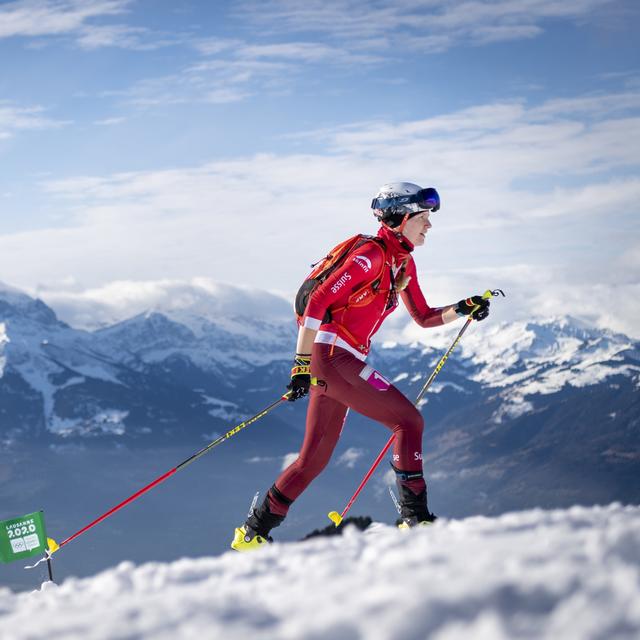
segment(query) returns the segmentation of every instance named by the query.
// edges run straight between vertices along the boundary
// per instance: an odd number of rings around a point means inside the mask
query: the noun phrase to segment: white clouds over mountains
[[[640,195],[640,94],[632,63],[612,45],[594,68],[591,36],[600,33],[601,14],[627,6],[614,0],[502,0],[455,3],[443,0],[293,1],[194,3],[178,7],[144,0],[17,0],[0,5],[0,47],[18,62],[7,74],[5,98],[0,100],[0,146],[6,168],[0,183],[5,230],[0,237],[0,269],[4,280],[29,290],[65,288],[64,282],[75,282],[79,291],[102,291],[113,282],[192,282],[195,277],[292,293],[306,273],[307,266],[348,234],[377,230],[368,205],[380,183],[406,179],[438,188],[444,202],[424,247],[415,256],[432,304],[446,304],[491,286],[511,290],[510,307],[522,317],[534,312],[583,314],[634,336],[639,280],[638,202]],[[522,39],[514,48],[489,44]],[[562,70],[547,69],[555,55]],[[499,59],[513,50],[514,60]]]
[[[249,287],[231,286],[204,278],[194,278],[188,281],[165,280],[151,281],[116,281],[100,287],[84,289],[71,282],[63,283],[52,288],[41,288],[35,293],[53,307],[60,318],[75,328],[91,330],[119,322],[149,311],[158,311],[173,317],[177,315],[186,324],[183,314],[224,324],[225,320],[231,321],[238,316],[259,318],[263,321],[283,324],[293,322],[292,306],[285,298]]]
[[[596,321],[608,318],[611,327],[634,335],[634,305],[640,280],[637,265],[637,203],[640,198],[640,181],[636,176],[640,143],[639,94],[589,96],[531,106],[523,102],[488,104],[420,121],[353,124],[340,130],[308,133],[326,142],[330,153],[256,155],[185,168],[74,177],[41,185],[66,213],[66,227],[0,236],[0,265],[7,281],[33,289],[38,283],[48,285],[80,273],[81,287],[96,288],[114,280],[169,278],[188,281],[196,276],[291,293],[306,274],[307,265],[349,233],[376,230],[367,205],[377,185],[397,178],[437,186],[443,198],[443,209],[434,216],[426,247],[416,252],[418,267],[428,276],[427,291],[436,292],[434,304],[447,304],[469,293],[469,289],[501,286],[516,291],[520,316],[535,312],[585,314]],[[612,111],[610,105],[622,104],[627,108]],[[623,170],[627,175],[613,175],[612,170]]]

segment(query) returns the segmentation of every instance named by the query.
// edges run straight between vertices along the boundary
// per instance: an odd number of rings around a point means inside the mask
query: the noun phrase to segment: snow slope
[[[640,507],[612,506],[512,513],[496,518],[475,517],[458,521],[440,521],[430,528],[405,532],[381,524],[363,534],[349,529],[342,538],[316,538],[303,543],[276,544],[255,554],[241,555],[229,552],[219,557],[183,560],[168,564],[148,564],[137,567],[127,562],[87,579],[69,579],[62,585],[23,595],[0,589],[0,638],[37,638],[236,638],[366,640],[468,639],[547,638],[569,640],[633,638],[640,637]]]

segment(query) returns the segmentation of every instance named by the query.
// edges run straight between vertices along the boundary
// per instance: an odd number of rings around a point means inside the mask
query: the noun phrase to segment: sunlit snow
[[[123,435],[126,430],[124,422],[129,415],[129,411],[116,409],[99,410],[96,414],[88,418],[61,418],[53,413],[49,425],[50,432],[63,436],[91,434],[99,433],[104,434]]]
[[[403,532],[387,525],[375,525],[365,533],[347,529],[343,537],[315,538],[303,543],[275,544],[251,555],[228,552],[223,556],[135,566],[128,561],[88,579],[67,579],[62,585],[23,595],[0,589],[0,627],[13,640],[30,638],[127,639],[223,638],[308,639],[496,640],[518,638],[581,639],[637,638],[640,630],[640,507],[613,506],[513,513],[494,518],[474,517],[458,521],[441,521],[428,528]]]

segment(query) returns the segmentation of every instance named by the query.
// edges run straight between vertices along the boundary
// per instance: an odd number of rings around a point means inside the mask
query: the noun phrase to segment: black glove
[[[291,372],[291,381],[287,388],[289,389],[288,400],[292,402],[298,399],[305,397],[309,392],[311,381],[311,374],[310,370],[311,356],[308,354],[296,354]]]
[[[460,316],[466,316],[471,315],[471,317],[479,321],[485,319],[489,314],[490,301],[478,295],[476,295],[458,302],[455,308],[456,313]]]

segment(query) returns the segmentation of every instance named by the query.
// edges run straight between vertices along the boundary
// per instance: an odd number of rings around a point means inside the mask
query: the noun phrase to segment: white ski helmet
[[[399,226],[408,214],[409,217],[426,210],[434,212],[440,208],[440,200],[439,195],[435,189],[430,187],[424,189],[414,183],[404,182],[395,182],[381,186],[371,204],[374,214],[379,221],[391,227]]]

